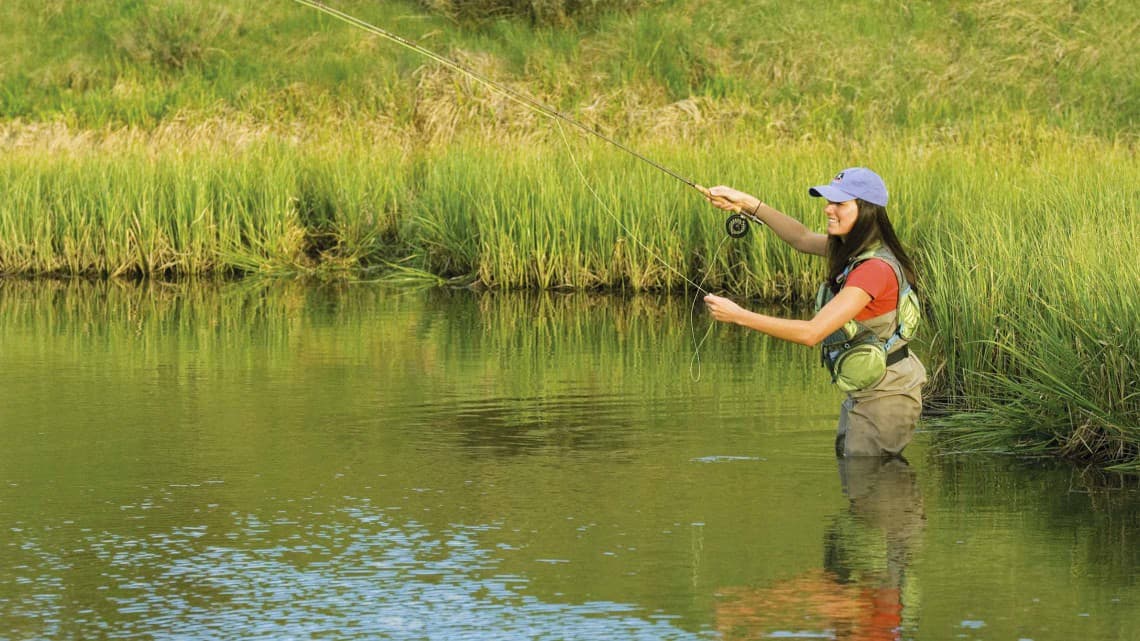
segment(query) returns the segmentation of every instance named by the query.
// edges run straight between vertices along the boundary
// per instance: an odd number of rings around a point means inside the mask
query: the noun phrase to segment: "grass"
[[[1134,139],[1140,125],[1140,82],[1132,72],[1140,55],[1140,6],[1124,0],[1091,3],[1043,0],[1029,9],[1015,0],[989,0],[972,4],[887,2],[797,5],[774,2],[561,3],[621,10],[592,11],[545,27],[495,14],[474,24],[452,20],[446,7],[430,13],[418,2],[344,0],[335,6],[461,61],[602,128],[638,136],[669,123],[679,105],[702,115],[693,132],[737,130],[753,138],[789,140],[855,135],[891,130],[959,135],[979,124],[998,127],[1022,117],[1079,134]],[[251,117],[262,123],[373,119],[434,136],[446,133],[423,127],[436,110],[474,108],[455,96],[460,83],[432,81],[435,69],[413,53],[291,2],[157,0],[152,3],[83,3],[12,0],[0,23],[0,119],[63,120],[79,128],[136,126],[152,129],[175,117]],[[498,113],[500,126],[527,128],[507,113]]]
[[[742,240],[724,241],[723,218],[688,187],[607,146],[579,136],[563,140],[460,140],[445,148],[416,149],[409,141],[389,140],[382,154],[364,131],[297,145],[268,132],[252,133],[236,152],[196,134],[162,152],[128,133],[107,135],[96,141],[55,131],[0,159],[0,269],[7,273],[184,276],[257,273],[379,275],[406,284],[453,282],[503,289],[582,289],[679,292],[691,287],[685,279],[743,298],[805,303],[822,273],[822,262],[796,254],[761,227]],[[952,142],[906,145],[888,139],[865,145],[857,153],[833,143],[742,145],[728,151],[679,149],[663,141],[642,150],[688,176],[741,186],[819,230],[824,219],[805,189],[847,163],[875,166],[893,187],[891,213],[904,240],[915,252],[932,317],[922,347],[934,374],[933,401],[954,412],[936,420],[951,447],[1059,454],[1136,470],[1140,347],[1134,332],[1140,271],[1133,260],[1131,187],[1140,181],[1140,162],[1132,148],[1041,128],[1014,141],[989,141],[985,146]],[[753,159],[778,157],[779,163],[757,163]]]

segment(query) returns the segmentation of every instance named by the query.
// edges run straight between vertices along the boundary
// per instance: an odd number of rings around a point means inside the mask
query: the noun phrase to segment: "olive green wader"
[[[927,379],[925,367],[913,352],[888,367],[882,379],[870,388],[851,392],[841,406],[836,443],[836,453],[841,456],[886,456],[899,454],[911,440],[922,410],[921,389]],[[862,322],[885,342],[895,331],[896,310]],[[905,349],[905,343],[891,350]]]

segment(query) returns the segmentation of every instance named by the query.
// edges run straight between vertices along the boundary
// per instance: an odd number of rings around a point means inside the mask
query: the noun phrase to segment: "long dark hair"
[[[858,208],[856,221],[849,233],[844,237],[829,235],[827,242],[827,254],[829,269],[828,280],[834,292],[839,289],[837,281],[851,259],[879,242],[885,245],[900,263],[908,282],[917,290],[918,285],[913,263],[903,248],[892,226],[885,207],[867,202],[861,199],[856,199]]]

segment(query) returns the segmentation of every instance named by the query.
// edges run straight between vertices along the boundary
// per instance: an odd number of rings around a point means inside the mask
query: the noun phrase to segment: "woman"
[[[900,295],[916,280],[913,265],[900,244],[885,210],[889,197],[882,179],[869,169],[859,167],[843,170],[827,185],[812,187],[808,194],[826,199],[827,234],[814,233],[796,220],[767,205],[752,195],[721,185],[704,192],[713,206],[730,211],[746,210],[769,226],[782,240],[801,252],[825,256],[828,261],[828,279],[817,303],[817,312],[809,321],[773,317],[747,311],[726,298],[708,294],[704,299],[715,320],[735,323],[781,339],[811,346],[818,345],[855,320],[873,332],[887,347],[886,369],[879,380],[865,388],[851,391],[841,406],[835,450],[839,456],[897,456],[910,441],[922,409],[921,388],[927,379],[924,366],[899,337],[898,309]]]

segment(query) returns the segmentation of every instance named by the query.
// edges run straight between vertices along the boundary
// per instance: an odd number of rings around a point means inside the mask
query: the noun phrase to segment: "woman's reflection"
[[[925,520],[921,495],[913,469],[901,458],[856,457],[838,460],[840,480],[850,508],[836,515],[824,535],[823,566],[766,588],[732,588],[721,591],[717,611],[717,627],[725,639],[752,639],[776,636],[873,640],[902,638],[906,569],[921,538]]]

